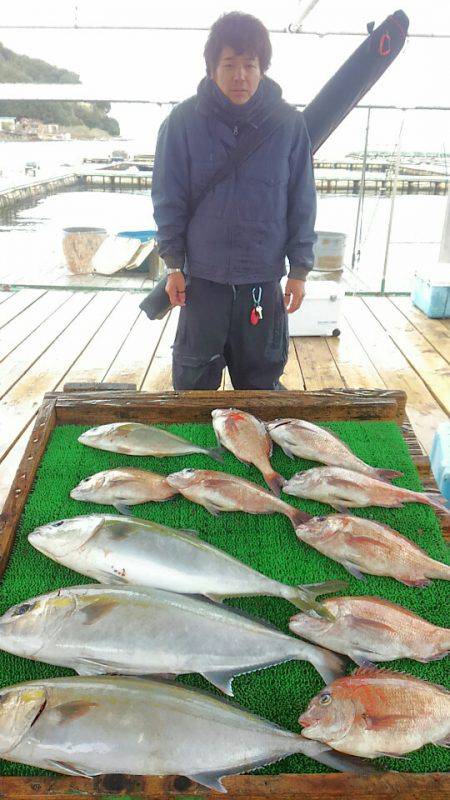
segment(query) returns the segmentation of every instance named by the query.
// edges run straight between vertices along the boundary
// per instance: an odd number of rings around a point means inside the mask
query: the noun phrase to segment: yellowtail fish
[[[399,757],[407,753],[417,750],[427,743],[448,747],[450,743],[450,693],[444,688],[406,674],[364,666],[348,677],[339,678],[319,693],[310,703],[305,713],[298,720],[303,727],[302,734],[306,738],[320,741],[342,752],[367,758],[386,756]]]
[[[450,513],[445,507],[445,499],[437,500],[427,494],[398,487],[362,474],[338,467],[317,467],[295,474],[283,487],[284,492],[294,496],[316,500],[330,505],[337,510],[344,512],[349,508],[354,507],[379,506],[383,507],[398,508],[409,502],[415,502],[427,505],[446,513]]]
[[[217,409],[212,411],[213,425],[218,441],[241,461],[248,464],[253,464],[262,474],[266,483],[274,494],[278,496],[285,481],[283,477],[274,471],[270,463],[270,458],[272,454],[272,442],[263,423],[252,415],[237,409]]]
[[[116,673],[124,675],[177,675],[197,672],[231,697],[234,676],[293,660],[309,660],[327,683],[345,672],[346,661],[333,653],[290,636],[265,623],[222,604],[199,598],[141,586],[108,586],[96,584],[65,588],[24,602],[8,610],[0,619],[0,647],[7,652],[51,664],[72,668],[81,675]]]
[[[298,538],[344,566],[356,578],[363,579],[363,573],[391,577],[409,586],[422,587],[429,585],[432,579],[450,580],[450,566],[434,560],[423,550],[406,538],[389,527],[380,523],[350,515],[333,515],[313,517],[307,523],[296,528]]]
[[[308,640],[334,651],[347,655],[359,665],[369,665],[372,661],[382,662],[403,658],[408,658],[422,662],[426,662],[444,658],[450,652],[450,629],[444,628],[434,625],[403,607],[377,597],[344,597],[328,598],[322,602],[333,616],[334,622],[302,613],[292,616],[289,625],[292,632]]]
[[[154,775],[183,775],[215,791],[226,792],[221,780],[226,776],[253,770],[295,753],[302,753],[335,769],[366,773],[371,770],[356,759],[350,759],[332,751],[326,746],[303,738],[218,697],[170,682],[116,676],[112,677],[68,677],[24,683],[0,689],[0,758],[78,777],[90,777],[105,774]]]
[[[258,485],[236,476],[218,471],[200,470],[187,468],[179,472],[173,473],[167,477],[168,485],[190,500],[204,506],[211,514],[217,514],[222,511],[241,511],[253,514],[264,514],[281,513],[290,519],[294,527],[308,520],[311,516],[304,512],[291,506]]]
[[[127,467],[119,468],[102,471],[82,480],[69,494],[72,499],[109,505],[113,505],[119,512],[127,514],[131,513],[127,506],[152,501],[165,501],[178,493],[167,482],[166,477],[153,472]]]
[[[204,448],[186,440],[164,429],[137,422],[119,422],[99,426],[86,431],[78,437],[78,441],[83,444],[94,448],[113,452],[139,456],[175,456],[199,453],[205,454],[218,461],[222,461],[220,448]]]
[[[389,481],[402,475],[402,472],[370,466],[356,456],[345,443],[329,430],[304,420],[292,418],[278,419],[268,423],[266,427],[273,441],[279,445],[290,458],[298,457],[321,462],[327,465],[341,467],[365,474],[371,477]]]
[[[177,530],[148,521],[111,515],[91,515],[56,521],[39,527],[29,534],[28,541],[39,551],[61,564],[103,583],[134,584],[159,588],[184,594],[202,594],[214,600],[235,596],[271,595],[284,598],[303,610],[314,608],[319,614],[326,613],[315,599],[318,595],[345,589],[346,584],[338,580],[304,586],[290,586],[271,579],[252,569],[243,563],[199,538],[195,531]]]

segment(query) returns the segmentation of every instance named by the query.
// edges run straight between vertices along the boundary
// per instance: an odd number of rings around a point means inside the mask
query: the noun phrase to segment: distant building
[[[10,117],[0,116],[0,130],[5,131],[9,131],[14,132],[16,125],[16,117]]]

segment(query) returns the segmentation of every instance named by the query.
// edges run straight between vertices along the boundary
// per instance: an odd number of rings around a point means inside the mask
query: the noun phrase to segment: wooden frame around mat
[[[380,390],[325,390],[314,392],[170,392],[162,394],[149,394],[128,390],[107,391],[102,387],[95,391],[78,391],[45,394],[38,416],[0,518],[0,578],[5,570],[21,514],[51,433],[57,425],[74,424],[96,425],[121,420],[132,420],[152,423],[209,422],[212,408],[236,406],[266,420],[284,416],[292,416],[309,420],[362,420],[395,421],[401,427],[412,458],[427,489],[436,490],[428,459],[423,455],[405,415],[406,394],[402,391]],[[363,777],[350,774],[317,774],[239,775],[223,779],[230,800],[270,800],[291,800],[297,796],[303,800],[391,800],[421,800],[430,796],[435,800],[450,800],[450,775],[438,773],[421,774],[388,772]],[[174,796],[179,800],[193,800],[197,797],[209,798],[221,796],[182,776],[146,777],[110,775],[89,779],[56,775],[52,777],[28,777],[0,776],[0,800],[109,800],[118,795],[132,800],[165,800]],[[450,533],[450,524],[440,517],[445,537]]]

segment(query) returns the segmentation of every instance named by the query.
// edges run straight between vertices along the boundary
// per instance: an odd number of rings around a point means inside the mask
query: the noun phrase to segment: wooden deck
[[[115,291],[80,291],[26,288],[16,292],[0,291],[0,509],[3,503],[29,436],[32,422],[45,392],[62,388],[68,382],[131,382],[143,391],[166,391],[171,389],[171,350],[177,322],[177,311],[161,321],[150,322],[139,310],[140,292]],[[386,388],[406,390],[408,396],[407,413],[423,451],[429,453],[435,429],[450,413],[450,320],[431,320],[411,305],[409,298],[349,297],[345,301],[340,338],[307,337],[291,339],[289,360],[282,380],[287,389],[360,388]],[[222,387],[232,388],[226,373]]]

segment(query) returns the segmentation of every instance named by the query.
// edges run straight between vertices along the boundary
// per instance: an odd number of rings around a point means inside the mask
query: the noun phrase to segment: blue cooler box
[[[424,268],[415,272],[412,294],[412,302],[430,318],[446,318],[450,317],[450,263],[443,263],[443,262],[431,268]]]
[[[430,460],[433,474],[438,485],[442,495],[450,502],[450,420],[439,425],[434,437],[432,447]]]

